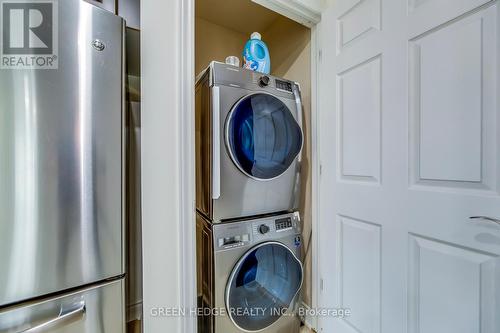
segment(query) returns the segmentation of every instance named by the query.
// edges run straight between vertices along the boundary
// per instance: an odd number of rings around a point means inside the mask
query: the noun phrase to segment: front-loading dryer
[[[302,123],[302,105],[299,85],[294,82],[226,64],[214,62],[198,78],[196,86],[196,158],[197,210],[214,223],[240,218],[272,213],[298,210],[300,190],[300,161],[303,142]]]
[[[251,332],[274,333],[298,333],[301,324],[296,312],[300,299],[300,293],[304,276],[301,254],[302,243],[300,218],[298,213],[290,213],[236,222],[213,224],[206,220],[201,214],[197,214],[198,268],[198,304],[199,308],[198,325],[198,333],[232,333]]]

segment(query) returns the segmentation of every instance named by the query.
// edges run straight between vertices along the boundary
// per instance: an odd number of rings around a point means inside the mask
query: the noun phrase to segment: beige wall
[[[311,69],[310,46],[311,34],[309,29],[284,17],[280,17],[268,28],[264,31],[260,31],[269,48],[271,57],[271,74],[289,79],[300,83],[304,108],[304,128],[305,140],[303,154],[303,163],[302,170],[303,174],[302,199],[300,207],[304,228],[304,250],[307,254],[305,260],[306,274],[303,291],[303,296],[306,304],[311,305],[311,232],[311,147],[310,132],[311,98]],[[224,61],[227,55],[236,55],[241,59],[242,50],[249,36],[196,17],[196,38],[195,65],[196,73],[200,72],[213,60]]]
[[[196,18],[195,23],[195,73],[197,74],[207,67],[209,63],[213,60],[224,62],[226,57],[230,55],[238,56],[241,60],[242,51],[246,41],[249,37],[242,33],[231,30],[200,18]]]

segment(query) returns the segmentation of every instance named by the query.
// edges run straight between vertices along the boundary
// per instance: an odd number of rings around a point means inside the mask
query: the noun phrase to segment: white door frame
[[[194,61],[194,0],[172,0],[167,2],[156,0],[142,0],[141,5],[141,58],[143,99],[142,106],[142,176],[143,270],[143,323],[145,333],[177,332],[196,333],[196,317],[189,315],[189,309],[196,308],[196,249],[195,216],[194,107],[195,84]],[[319,199],[319,179],[320,169],[318,121],[317,62],[319,51],[317,26],[311,26],[311,97],[312,205],[312,307],[317,308],[320,279],[318,271]],[[161,315],[162,308],[185,308],[188,315],[179,317]],[[305,317],[306,323],[313,328],[317,327],[317,319]],[[297,17],[297,7],[288,16],[284,11],[279,12],[293,19]],[[303,15],[311,15],[305,7]]]
[[[320,189],[321,159],[319,155],[320,149],[320,135],[319,131],[320,127],[318,121],[320,118],[318,79],[319,62],[321,61],[321,46],[319,43],[319,38],[320,30],[317,24],[311,28],[311,132],[311,150],[312,170],[311,197],[312,221],[312,232],[313,232],[311,253],[312,263],[312,308],[315,309],[319,307],[319,297],[321,282],[321,277],[319,273],[319,247],[320,223],[319,219],[320,215],[320,199],[319,201]],[[317,317],[306,316],[305,320],[307,325],[318,332],[318,321]]]
[[[190,315],[180,316],[165,313],[170,309],[194,309],[196,305],[196,276],[195,221],[194,124],[193,108],[194,100],[194,0],[142,0],[141,5],[141,74],[142,96],[141,127],[142,200],[143,270],[143,322],[144,332],[151,333],[174,332],[195,332],[196,318]]]

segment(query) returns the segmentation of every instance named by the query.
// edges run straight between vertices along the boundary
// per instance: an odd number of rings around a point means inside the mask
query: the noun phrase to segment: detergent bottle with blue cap
[[[248,69],[266,74],[270,74],[270,70],[271,68],[269,51],[267,45],[261,40],[261,36],[259,32],[255,32],[251,34],[251,38],[247,42],[244,48],[243,55],[243,61],[244,59],[243,67]]]

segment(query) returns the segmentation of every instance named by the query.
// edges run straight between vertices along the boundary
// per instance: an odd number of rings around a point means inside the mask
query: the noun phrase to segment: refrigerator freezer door
[[[35,333],[123,333],[124,329],[123,280],[119,280],[114,282],[58,297],[5,310],[0,312],[0,333],[16,333],[20,332]]]
[[[98,281],[123,274],[122,228],[123,94],[123,19],[81,0],[65,0],[54,3],[58,6],[59,64],[57,69],[18,70],[0,68],[0,306]],[[97,38],[105,48],[94,48]]]

